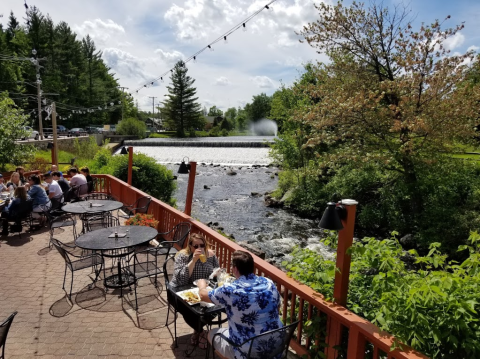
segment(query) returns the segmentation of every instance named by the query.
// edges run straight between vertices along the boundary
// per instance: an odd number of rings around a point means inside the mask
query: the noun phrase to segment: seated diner
[[[67,175],[68,174],[71,178],[70,181],[70,185],[71,187],[78,186],[88,183],[84,175],[79,173],[78,172],[77,168],[73,167],[71,167],[68,171]]]
[[[14,197],[3,210],[1,215],[2,219],[2,235],[9,235],[8,222],[11,221],[15,221],[21,218],[22,214],[24,214],[28,197],[26,189],[24,186],[18,186],[14,192]]]
[[[29,188],[28,193],[29,197],[33,200],[33,217],[39,219],[41,226],[43,223],[43,217],[38,213],[40,213],[51,208],[51,202],[44,188],[40,184],[40,177],[37,175],[31,175],[29,178],[29,182],[26,186]]]
[[[10,177],[10,179],[6,186],[10,191],[10,187],[14,188],[12,189],[14,190],[18,187],[23,185],[20,179],[20,176],[18,172],[13,172]]]

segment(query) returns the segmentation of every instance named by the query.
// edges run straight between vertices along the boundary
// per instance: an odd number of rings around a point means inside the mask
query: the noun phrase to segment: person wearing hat
[[[6,191],[8,191],[8,189],[4,182],[4,179],[2,174],[0,174],[0,190],[1,192]]]

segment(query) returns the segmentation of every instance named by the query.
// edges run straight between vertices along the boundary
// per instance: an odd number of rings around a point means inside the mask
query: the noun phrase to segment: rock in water
[[[243,242],[239,242],[238,244],[242,247],[254,254],[261,258],[261,259],[265,259],[265,252],[260,249],[257,247],[251,244]]]

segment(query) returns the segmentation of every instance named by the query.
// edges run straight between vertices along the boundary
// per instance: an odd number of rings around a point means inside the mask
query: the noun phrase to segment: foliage
[[[210,107],[210,108],[207,115],[210,116],[218,117],[219,116],[223,116],[223,112],[214,105],[215,106]]]
[[[111,71],[102,58],[102,53],[96,47],[90,36],[80,39],[67,23],[62,21],[55,23],[49,15],[44,15],[36,6],[30,6],[21,17],[21,24],[11,12],[8,24],[5,28],[0,27],[0,53],[7,56],[23,58],[32,58],[32,48],[37,51],[37,58],[42,59],[40,73],[43,88],[45,92],[54,92],[58,94],[54,99],[60,103],[66,103],[74,108],[79,107],[94,108],[108,106],[107,110],[91,112],[85,114],[73,113],[67,118],[68,113],[56,108],[62,118],[60,123],[68,128],[75,127],[83,127],[93,124],[117,123],[121,119],[122,108],[125,116],[134,116],[136,112],[132,98],[118,89],[119,84]],[[0,78],[1,88],[15,94],[15,103],[27,113],[33,113],[28,121],[33,127],[36,121],[36,114],[31,111],[38,109],[36,101],[29,101],[27,94],[32,94],[32,88],[29,84],[35,83],[37,79],[35,67],[29,61],[0,61]],[[110,102],[114,102],[116,106],[110,106]],[[118,104],[119,100],[123,106]]]
[[[89,159],[93,158],[100,149],[101,147],[97,145],[96,138],[92,136],[90,136],[87,142],[86,140],[81,141],[77,138],[74,139],[74,154],[76,158]],[[109,144],[109,140],[106,141],[105,144]]]
[[[173,179],[172,171],[168,170],[165,166],[156,163],[155,159],[143,154],[133,154],[132,185],[137,188],[158,199],[170,205],[175,205],[175,200],[172,195],[176,188],[176,184]],[[95,157],[93,167],[97,173],[110,174],[123,181],[127,182],[128,172],[128,156],[121,155],[111,156],[107,156],[106,152],[100,151]]]
[[[440,252],[438,243],[432,243],[427,256],[420,256],[413,249],[405,253],[395,237],[380,241],[370,238],[355,242],[351,249],[352,260],[347,308],[396,336],[399,340],[433,358],[449,357],[472,358],[480,356],[480,343],[478,313],[480,309],[480,235],[474,231],[470,236],[468,246],[460,246],[459,250],[467,252],[468,258],[461,263],[445,261],[447,256]],[[313,251],[297,248],[290,263],[283,262],[292,277],[308,285],[331,300],[333,295],[333,284],[335,273],[335,263],[324,259]]]
[[[172,85],[167,87],[168,91],[167,100],[163,102],[164,106],[163,113],[169,128],[176,130],[178,137],[185,137],[187,132],[191,129],[201,128],[202,124],[202,119],[201,106],[197,101],[199,97],[195,97],[197,89],[193,87],[195,80],[187,75],[188,69],[181,60],[174,67],[171,77]]]
[[[0,168],[4,169],[6,164],[11,163],[18,165],[23,164],[28,159],[32,157],[34,150],[32,146],[21,144],[17,144],[14,142],[18,139],[26,136],[26,132],[23,126],[24,126],[27,118],[20,109],[15,106],[14,102],[8,98],[7,98],[5,93],[0,94]]]
[[[248,119],[255,122],[261,119],[269,116],[271,107],[271,97],[267,96],[264,92],[259,95],[253,96],[252,103],[247,104],[245,107],[246,114]]]
[[[146,138],[146,127],[145,123],[141,121],[134,118],[128,118],[119,122],[116,128],[116,133],[120,135],[129,135],[136,136],[140,138]]]
[[[159,221],[155,219],[153,215],[149,214],[137,213],[126,221],[125,220],[125,225],[144,226],[148,226],[153,228],[157,228]]]

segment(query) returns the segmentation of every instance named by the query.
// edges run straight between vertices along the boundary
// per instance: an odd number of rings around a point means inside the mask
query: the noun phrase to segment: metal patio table
[[[122,258],[134,252],[134,247],[148,242],[156,237],[158,232],[153,228],[145,226],[117,226],[104,228],[83,234],[75,240],[75,245],[83,249],[101,252],[102,256],[112,258],[118,259],[117,264],[117,273],[104,278],[104,284],[106,288],[121,288],[134,284],[135,279],[122,268]],[[117,237],[114,236],[117,232]],[[122,296],[122,290],[120,296]]]
[[[87,215],[91,215],[100,214],[113,211],[119,209],[123,207],[123,203],[118,201],[108,200],[91,200],[89,201],[83,201],[68,203],[61,208],[64,211],[69,213],[76,214],[80,215],[80,219],[82,220],[82,233],[85,233],[85,225],[84,221]]]

